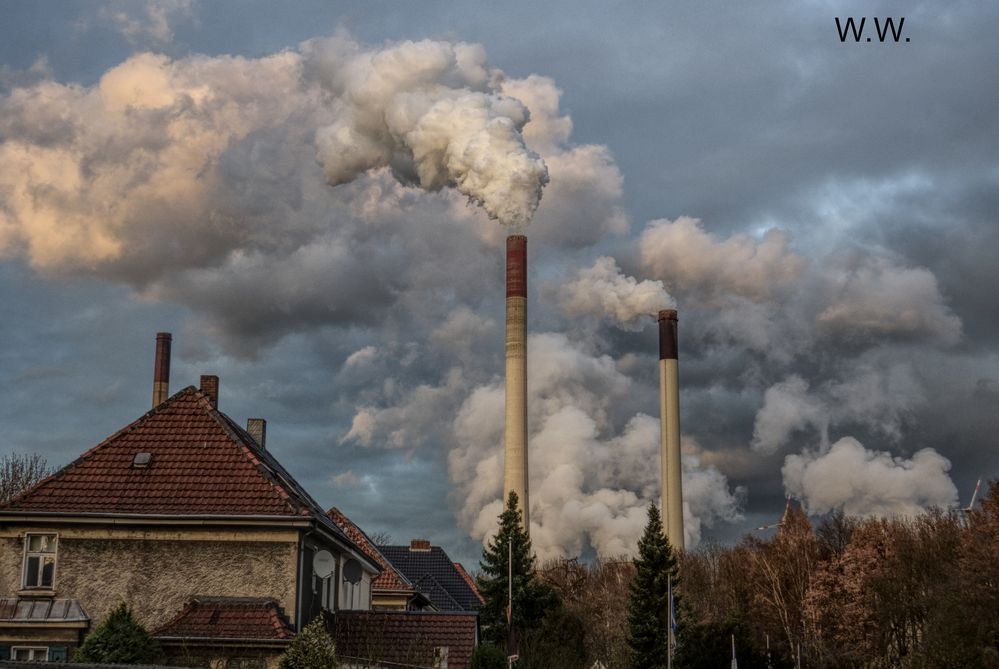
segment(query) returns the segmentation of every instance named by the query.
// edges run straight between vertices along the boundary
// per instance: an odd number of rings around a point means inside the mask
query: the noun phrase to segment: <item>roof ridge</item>
[[[172,404],[182,395],[191,392],[204,396],[198,389],[190,385],[180,390],[130,423],[110,435],[94,446],[88,449],[76,458],[48,476],[40,480],[30,487],[4,502],[0,502],[0,511],[10,506],[25,499],[47,484],[62,477],[66,472],[92,457],[100,450],[119,438],[129,433]]]
[[[230,437],[240,448],[241,452],[260,474],[264,476],[294,514],[301,515],[301,510],[292,503],[291,495],[284,488],[282,482],[261,466],[262,462],[245,442],[241,429],[225,414],[212,406],[210,415],[213,419]]]
[[[380,566],[385,566],[389,569],[401,580],[402,584],[416,590],[414,583],[385,556],[374,541],[369,537],[359,525],[352,520],[336,506],[332,506],[326,513],[327,517],[334,512],[340,516],[360,533],[370,547],[385,564]]]
[[[423,582],[424,580],[429,578],[438,589],[443,592],[451,603],[460,610],[464,610],[464,608],[455,598],[450,592],[434,575],[427,571],[417,582],[417,586],[419,589],[419,584]]]

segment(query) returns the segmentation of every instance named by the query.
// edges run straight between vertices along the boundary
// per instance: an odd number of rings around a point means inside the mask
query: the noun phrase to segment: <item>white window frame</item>
[[[24,541],[24,547],[22,563],[22,577],[21,581],[23,590],[31,590],[50,591],[55,589],[58,565],[58,555],[59,537],[58,533],[52,532],[31,532],[25,534]],[[29,556],[45,556],[48,555],[53,555],[53,562],[52,581],[50,585],[29,585],[27,582],[28,568],[28,560]],[[54,537],[55,543],[55,550],[48,552],[35,552],[29,551],[30,538],[34,536],[47,536]],[[41,575],[44,563],[40,563],[39,570],[39,580],[41,580]]]
[[[41,661],[45,662],[49,661],[49,647],[27,646],[11,646],[11,661]],[[29,651],[30,657],[26,660],[16,657],[18,651]],[[45,655],[42,657],[37,657],[40,650]]]

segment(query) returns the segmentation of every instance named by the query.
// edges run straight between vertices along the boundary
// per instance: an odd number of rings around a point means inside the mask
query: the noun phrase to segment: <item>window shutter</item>
[[[49,647],[49,661],[56,662],[68,662],[68,656],[67,647]]]
[[[10,658],[10,647],[5,645],[0,645],[0,661],[9,660]]]

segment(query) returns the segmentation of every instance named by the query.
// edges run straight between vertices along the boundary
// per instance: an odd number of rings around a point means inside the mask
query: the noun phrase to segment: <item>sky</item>
[[[336,505],[369,532],[387,533],[396,543],[427,537],[473,567],[499,513],[502,484],[504,235],[521,231],[529,236],[529,409],[532,539],[539,556],[614,557],[632,552],[658,488],[657,309],[679,310],[686,544],[729,543],[778,517],[788,494],[813,514],[891,515],[967,505],[977,478],[999,478],[999,308],[994,297],[999,246],[999,4],[979,1],[517,2],[8,2],[0,35],[0,453],[36,453],[61,466],[149,409],[155,332],[173,332],[172,391],[196,384],[201,373],[220,375],[220,408],[235,419],[267,418],[269,448],[324,506]],[[867,16],[869,42],[841,42],[835,21]],[[902,41],[880,43],[871,23],[904,19]]]

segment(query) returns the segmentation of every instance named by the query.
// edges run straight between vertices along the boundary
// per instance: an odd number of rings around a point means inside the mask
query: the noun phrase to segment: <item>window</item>
[[[38,588],[51,589],[54,585],[54,576],[56,561],[57,535],[51,534],[27,534],[25,540],[25,552],[23,578],[24,588]]]
[[[48,647],[20,647],[16,646],[12,648],[12,660],[19,661],[48,661]]]

